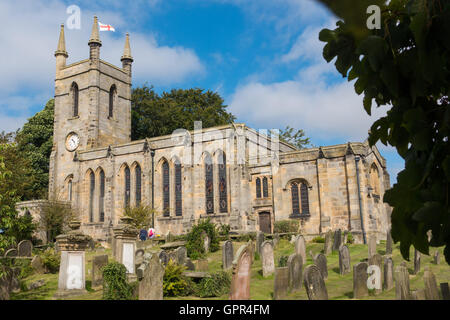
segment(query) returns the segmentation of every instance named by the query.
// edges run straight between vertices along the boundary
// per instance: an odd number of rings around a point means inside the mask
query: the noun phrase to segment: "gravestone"
[[[415,249],[414,258],[414,274],[418,274],[420,271],[420,264],[421,256],[420,252]]]
[[[142,279],[139,283],[138,290],[139,300],[163,300],[163,280],[165,269],[159,258],[156,254],[153,254],[147,264],[145,268],[144,274]]]
[[[376,236],[374,235],[369,235],[368,238],[368,258],[370,259],[373,255],[377,253],[376,242]]]
[[[384,262],[383,279],[383,289],[387,291],[387,290],[391,290],[394,286],[394,267],[392,258],[388,257],[389,258],[385,258]]]
[[[302,277],[303,261],[301,255],[297,254],[293,254],[291,255],[290,255],[287,262],[287,266],[289,271],[288,286],[290,290],[290,291],[294,292],[300,290],[302,286]]]
[[[325,280],[328,278],[327,261],[326,257],[324,254],[320,253],[313,258],[314,259],[314,263],[319,269],[324,280]]]
[[[277,233],[276,232],[273,236],[273,243],[275,249],[278,245],[280,240],[280,235]]]
[[[433,259],[433,263],[437,265],[441,264],[440,263],[440,252],[437,250],[436,249]]]
[[[439,291],[436,280],[435,276],[428,266],[427,268],[426,266],[423,277],[425,286],[425,296],[427,300],[440,300]]]
[[[30,257],[32,256],[32,252],[33,246],[31,241],[27,240],[23,240],[19,242],[18,247],[18,256],[23,257]]]
[[[195,264],[195,270],[203,272],[204,271],[208,271],[209,268],[208,261],[207,259],[199,259],[194,262]]]
[[[169,261],[169,257],[166,251],[162,250],[160,251],[158,256],[164,266],[166,266],[167,265]]]
[[[224,242],[222,246],[222,265],[224,270],[229,270],[231,267],[232,269],[232,264],[234,255],[233,242],[229,240],[228,240]]]
[[[359,262],[353,266],[353,298],[358,299],[362,298],[363,297],[368,296],[368,288],[367,284],[368,276],[367,272],[368,264],[365,262]]]
[[[324,250],[324,254],[327,255],[331,254],[332,253],[333,241],[333,233],[330,229],[325,235]]]
[[[261,252],[261,246],[264,241],[264,233],[260,231],[257,231],[256,236],[256,251],[259,255]]]
[[[203,245],[205,253],[209,253],[210,249],[210,239],[207,233],[206,232],[202,232]]]
[[[137,251],[136,249],[135,256],[135,265],[138,266],[144,262],[144,255],[145,251],[142,249],[138,249]]]
[[[250,300],[250,281],[251,273],[252,257],[253,253],[251,247],[251,243],[247,243],[239,248],[233,261],[233,267],[231,287],[230,296],[230,300]]]
[[[425,291],[424,289],[419,289],[411,291],[410,295],[410,299],[413,300],[426,300]]]
[[[92,239],[88,242],[88,246],[89,250],[95,250],[95,241]]]
[[[281,267],[275,269],[274,284],[274,300],[280,300],[286,297],[288,288],[289,274],[289,272],[288,267]]]
[[[169,243],[174,241],[175,238],[170,231],[168,231],[165,238],[165,243]]]
[[[115,245],[116,247],[115,252],[116,256],[114,258],[125,266],[127,270],[127,277],[128,281],[133,281],[136,279],[135,266],[135,261],[136,241],[139,231],[139,230],[132,225],[133,218],[127,217],[121,217],[118,225],[113,228],[113,232],[115,240]]]
[[[302,256],[302,260],[305,264],[307,260],[306,250],[306,246],[304,237],[302,235],[298,235],[296,239],[295,246],[295,252],[296,254],[300,254]]]
[[[106,265],[108,264],[108,255],[101,255],[93,257],[92,264],[92,275],[91,273],[92,279],[92,287],[97,287],[102,286],[103,282],[103,274],[101,269]]]
[[[45,272],[45,268],[42,261],[43,260],[39,257],[41,256],[34,256],[32,260],[31,261],[31,265],[35,272],[39,274],[43,274]]]
[[[350,253],[348,247],[345,245],[343,245],[339,250],[339,262],[340,274],[343,275],[347,274],[347,273],[351,272],[350,259]]]
[[[407,268],[402,265],[395,268],[394,279],[395,277],[396,299],[397,300],[411,300],[410,293],[409,274]]]
[[[184,265],[186,261],[187,257],[187,249],[183,246],[182,246],[175,249],[175,259],[176,263],[180,265]]]
[[[275,269],[274,258],[273,245],[271,241],[265,241],[262,243],[261,248],[261,257],[262,265],[263,277],[265,277],[269,276],[274,273]]]
[[[12,249],[9,249],[5,252],[4,257],[17,257],[18,253],[16,249],[14,248],[10,248]]]
[[[388,255],[392,254],[392,250],[393,242],[391,234],[391,230],[389,230],[387,231],[386,242],[386,255]]]
[[[328,295],[326,287],[320,271],[316,265],[313,264],[306,267],[304,274],[304,283],[309,300],[328,300]]]
[[[375,281],[374,285],[375,289],[375,294],[380,294],[382,291],[381,274],[383,266],[383,260],[381,255],[377,253],[375,253],[372,257],[368,259],[368,266],[372,266],[373,265],[378,267],[379,275],[381,277],[375,277]],[[373,272],[378,272],[376,271],[371,271],[372,273],[370,274],[373,274]]]
[[[334,239],[332,249],[333,252],[338,251],[342,243],[341,244],[342,238],[341,233],[341,229],[339,229],[335,231],[334,235]]]
[[[185,265],[187,269],[187,270],[191,271],[195,271],[195,266],[193,262],[192,262],[190,258],[187,258],[185,264]]]
[[[442,300],[450,300],[450,292],[449,285],[446,281],[446,283],[440,283],[441,292],[442,296]]]

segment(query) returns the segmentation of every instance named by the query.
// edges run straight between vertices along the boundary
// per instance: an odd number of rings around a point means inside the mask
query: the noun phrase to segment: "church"
[[[232,231],[273,233],[274,222],[298,219],[301,231],[307,240],[336,228],[351,232],[358,243],[363,243],[368,235],[375,235],[378,239],[384,239],[389,228],[391,208],[382,201],[384,191],[391,187],[385,160],[375,146],[371,148],[367,142],[350,142],[337,145],[299,150],[262,130],[258,131],[239,123],[204,129],[197,122],[193,131],[179,129],[170,135],[131,141],[131,122],[132,58],[129,37],[127,33],[120,67],[100,59],[101,40],[99,34],[97,18],[95,16],[89,43],[89,58],[66,66],[67,53],[65,43],[64,28],[62,24],[56,53],[55,101],[53,147],[50,159],[49,180],[49,199],[63,201],[77,213],[82,223],[82,231],[100,241],[106,241],[112,237],[112,228],[117,225],[127,206],[147,205],[155,209],[154,225],[158,234],[182,234],[188,232],[193,224],[204,218],[211,218],[213,223],[229,225]],[[21,202],[17,207],[20,212],[27,212],[39,220],[39,209],[46,200]]]

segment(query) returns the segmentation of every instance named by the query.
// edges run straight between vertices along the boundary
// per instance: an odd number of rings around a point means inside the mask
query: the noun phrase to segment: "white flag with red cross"
[[[115,32],[115,30],[111,25],[103,24],[99,22],[99,27],[100,31],[111,31]]]

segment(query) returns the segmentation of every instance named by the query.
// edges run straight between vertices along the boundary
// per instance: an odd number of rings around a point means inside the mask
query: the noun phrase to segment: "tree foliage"
[[[152,224],[152,214],[154,211],[150,206],[140,205],[141,206],[133,207],[129,207],[125,208],[125,210],[124,215],[128,217],[133,218],[131,224],[138,229],[145,229],[149,228]],[[157,216],[156,212],[154,213],[155,217]]]
[[[335,30],[323,29],[318,38],[326,43],[323,52],[324,58],[329,62],[336,58],[335,65],[337,70],[350,81],[355,80],[354,87],[357,94],[364,93],[363,106],[370,116],[373,101],[379,106],[390,106],[386,116],[379,119],[372,125],[368,141],[373,146],[377,141],[394,146],[405,161],[405,169],[398,174],[396,184],[385,193],[384,199],[393,209],[391,220],[393,241],[400,242],[401,254],[409,261],[409,250],[411,245],[424,254],[429,254],[429,247],[445,246],[444,253],[447,261],[450,265],[450,213],[449,209],[450,151],[448,138],[450,119],[449,97],[450,87],[450,2],[435,0],[406,0],[378,1],[342,1],[320,0],[342,19]],[[368,30],[366,24],[366,7],[377,3],[381,9],[381,29]],[[429,242],[427,233],[431,230],[432,237]]]
[[[132,140],[136,140],[158,136],[172,134],[174,130],[179,129],[194,130],[194,121],[202,121],[202,128],[210,127],[232,123],[236,119],[233,115],[227,112],[223,100],[218,93],[197,88],[187,89],[173,89],[169,92],[164,92],[160,95],[154,92],[153,87],[144,86],[133,89],[132,96]]]
[[[57,236],[63,233],[65,229],[68,225],[71,220],[75,217],[75,214],[69,206],[65,203],[54,200],[49,200],[42,208],[40,218],[40,223],[39,228],[46,233],[47,241],[50,242],[54,242]]]
[[[306,137],[305,138],[305,134],[304,130],[300,129],[299,129],[295,132],[294,133],[294,128],[287,126],[284,130],[280,130],[279,135],[279,140],[290,144],[294,146],[298,149],[303,149],[308,147],[312,144],[310,142],[310,138]]]

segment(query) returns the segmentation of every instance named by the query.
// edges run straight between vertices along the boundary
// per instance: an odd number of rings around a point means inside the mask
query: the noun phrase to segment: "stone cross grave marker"
[[[261,257],[262,265],[263,277],[265,277],[269,276],[274,273],[275,269],[274,258],[273,245],[271,241],[265,241],[262,243],[261,248]]]
[[[343,275],[347,274],[347,273],[351,272],[350,259],[350,253],[348,247],[345,245],[343,245],[339,250],[339,262],[340,274]]]
[[[316,265],[313,264],[306,267],[304,274],[304,283],[309,300],[328,300],[328,295],[324,280],[322,276],[320,271]]]

